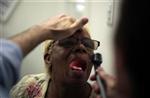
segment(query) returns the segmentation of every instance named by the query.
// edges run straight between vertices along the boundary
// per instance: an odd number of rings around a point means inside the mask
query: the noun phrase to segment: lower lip
[[[85,71],[81,70],[76,70],[70,69],[69,71],[69,75],[68,79],[69,81],[67,82],[79,85],[83,83],[84,83],[85,79]]]
[[[83,73],[81,72],[73,71],[71,76],[72,77],[68,78],[70,83],[78,84],[78,85],[83,83],[84,79]]]
[[[84,74],[84,71],[80,70],[72,70],[71,68],[71,76],[78,79],[83,78]]]

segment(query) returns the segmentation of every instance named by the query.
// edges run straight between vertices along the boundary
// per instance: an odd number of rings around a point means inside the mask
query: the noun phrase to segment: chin
[[[87,73],[83,71],[73,70],[70,69],[68,72],[68,74],[65,80],[65,84],[72,86],[79,86],[83,85],[87,83]]]

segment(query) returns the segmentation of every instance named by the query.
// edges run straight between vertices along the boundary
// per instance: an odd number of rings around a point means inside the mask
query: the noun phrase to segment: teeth
[[[73,66],[71,67],[75,70],[80,70],[81,72],[82,68],[81,67]]]

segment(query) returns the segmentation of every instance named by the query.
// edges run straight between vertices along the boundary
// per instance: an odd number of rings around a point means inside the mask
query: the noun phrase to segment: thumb
[[[75,32],[79,29],[83,27],[88,21],[88,18],[84,17],[83,18],[76,20],[75,23],[72,24],[70,30],[71,28],[71,31]]]

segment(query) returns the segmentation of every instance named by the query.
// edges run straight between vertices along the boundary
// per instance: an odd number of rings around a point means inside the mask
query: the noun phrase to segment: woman
[[[11,91],[11,96],[14,98],[95,98],[95,94],[92,89],[90,85],[87,82],[88,79],[92,68],[91,56],[93,55],[93,50],[98,48],[98,47],[100,43],[96,40],[92,40],[89,34],[89,33],[85,27],[83,27],[83,28],[77,31],[76,32],[76,33],[69,37],[64,39],[51,41],[47,46],[46,51],[45,49],[44,59],[46,66],[47,72],[45,73],[40,74],[36,75],[29,75],[25,76],[16,86],[15,85]],[[71,20],[73,21],[67,21],[60,25],[68,26],[76,20]]]

